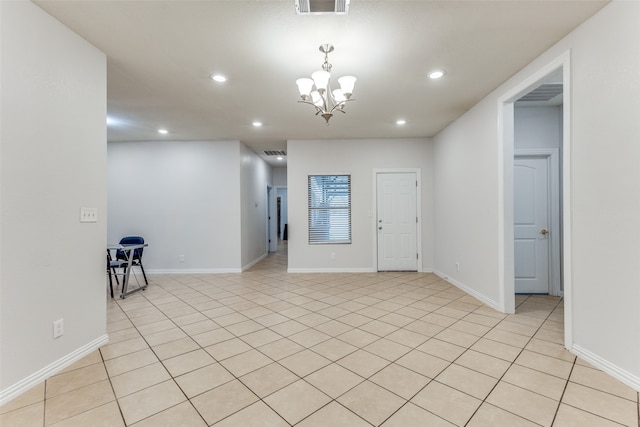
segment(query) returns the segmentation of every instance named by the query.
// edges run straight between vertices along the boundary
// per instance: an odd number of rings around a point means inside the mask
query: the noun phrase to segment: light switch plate
[[[83,223],[92,222],[97,222],[98,210],[97,208],[93,208],[81,207],[80,210],[80,223],[85,222]]]

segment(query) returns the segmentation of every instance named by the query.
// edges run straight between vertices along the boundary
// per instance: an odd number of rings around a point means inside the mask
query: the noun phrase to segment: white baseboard
[[[577,356],[627,385],[640,393],[640,377],[636,376],[593,353],[579,346],[574,344],[570,350]]]
[[[433,273],[470,295],[497,311],[502,312],[497,302],[491,299],[471,288],[449,277],[445,274],[434,269]]]
[[[287,273],[369,273],[376,272],[376,270],[371,268],[342,268],[344,269],[336,268],[288,268]]]
[[[242,271],[244,271],[250,268],[254,265],[261,261],[268,256],[268,253],[266,253],[261,256],[253,261],[242,267]]]
[[[215,269],[160,269],[146,270],[148,275],[157,274],[173,274],[177,275],[184,274],[214,274],[237,273],[241,273],[243,269],[237,268],[217,268]]]
[[[43,368],[4,390],[0,391],[0,405],[2,405],[37,385],[96,350],[108,342],[108,335],[106,334],[101,336]]]

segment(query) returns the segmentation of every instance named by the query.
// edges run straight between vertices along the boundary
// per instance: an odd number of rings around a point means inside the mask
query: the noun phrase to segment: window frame
[[[352,222],[351,217],[352,187],[350,174],[309,174],[307,183],[308,197],[308,241],[309,245],[328,244],[352,244]],[[321,199],[319,201],[313,196],[317,196]],[[332,222],[335,226],[332,232]],[[341,200],[346,196],[346,200]]]

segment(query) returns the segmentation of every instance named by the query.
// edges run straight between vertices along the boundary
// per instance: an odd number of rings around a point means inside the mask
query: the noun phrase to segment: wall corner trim
[[[148,275],[158,274],[156,275],[169,274],[217,274],[236,273],[240,273],[243,271],[239,268],[216,268],[212,269],[160,269],[146,270]]]
[[[479,300],[490,307],[499,312],[504,312],[500,309],[500,305],[495,301],[479,293],[473,289],[447,276],[443,273],[434,269],[433,273],[444,280],[450,283],[461,290]]]
[[[268,256],[268,253],[264,253],[264,254],[254,260],[243,266],[241,270],[244,272],[246,270],[250,268],[261,261]]]
[[[578,345],[574,344],[569,350],[574,354],[625,384],[637,391],[640,392],[640,377],[634,375],[626,370],[622,369],[588,350]]]
[[[43,368],[4,390],[0,391],[0,405],[4,404],[57,373],[96,350],[108,342],[108,335],[104,334],[90,342]]]

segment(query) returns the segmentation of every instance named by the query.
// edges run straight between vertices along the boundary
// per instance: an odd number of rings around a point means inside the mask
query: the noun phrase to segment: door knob
[[[543,228],[540,232],[540,234],[545,235],[546,235],[550,232],[548,230]]]

